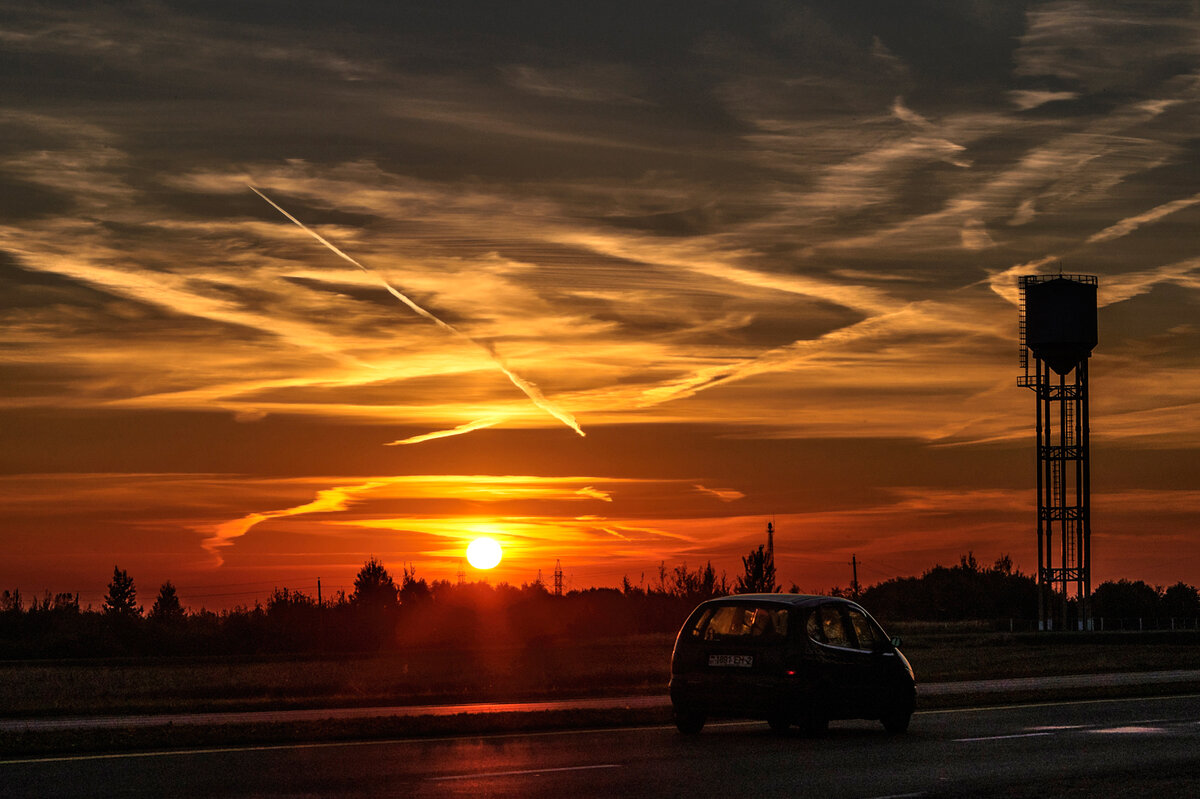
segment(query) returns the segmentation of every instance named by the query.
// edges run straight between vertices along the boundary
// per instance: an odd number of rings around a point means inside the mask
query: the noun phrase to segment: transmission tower
[[[563,595],[563,573],[560,560],[556,560],[556,564],[554,572],[554,595],[560,597]]]

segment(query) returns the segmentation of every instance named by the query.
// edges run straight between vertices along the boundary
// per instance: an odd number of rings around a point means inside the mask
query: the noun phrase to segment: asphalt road
[[[772,735],[762,723],[710,724],[699,736],[683,736],[666,727],[528,734],[450,739],[280,746],[0,761],[0,793],[7,797],[107,796],[302,797],[594,797],[630,796],[749,797],[898,797],[902,796],[1111,797],[1200,795],[1200,695],[922,712],[915,716],[908,735],[891,737],[873,722],[835,722],[827,736],[811,740],[798,734]]]
[[[165,725],[180,726],[309,722],[332,720],[503,713],[531,713],[574,709],[667,708],[671,702],[666,694],[524,702],[325,708],[257,711],[31,718],[0,719],[0,733],[156,727]],[[971,697],[978,701],[990,695],[1035,696],[1081,688],[1113,688],[1200,683],[1200,670],[1172,670],[1148,672],[1068,675],[917,684],[918,706],[922,701],[936,705],[937,700],[946,697]]]

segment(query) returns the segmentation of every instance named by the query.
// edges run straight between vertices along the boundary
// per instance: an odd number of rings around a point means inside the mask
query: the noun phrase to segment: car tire
[[[811,737],[818,737],[823,736],[828,733],[829,722],[828,718],[821,714],[814,714],[809,715],[804,718],[800,726],[804,735]]]
[[[674,721],[677,728],[680,733],[690,735],[698,734],[703,729],[706,719],[704,713],[694,709],[676,709],[674,713]]]
[[[915,706],[915,696],[911,694],[895,701],[882,715],[880,721],[887,732],[891,734],[902,734],[907,731]]]
[[[911,719],[912,711],[897,711],[886,714],[881,718],[881,722],[886,731],[890,734],[902,734],[907,731]]]

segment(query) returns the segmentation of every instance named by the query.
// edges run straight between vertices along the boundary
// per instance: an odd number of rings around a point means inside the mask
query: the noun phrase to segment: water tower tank
[[[1066,278],[1056,278],[1048,280],[1028,283],[1025,288],[1026,343],[1036,357],[1046,362],[1055,372],[1066,375],[1079,363],[1087,358],[1098,342],[1097,321],[1097,288],[1095,284],[1079,282]]]

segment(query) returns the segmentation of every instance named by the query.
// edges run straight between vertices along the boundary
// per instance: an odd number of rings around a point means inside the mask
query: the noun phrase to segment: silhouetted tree
[[[522,584],[520,591],[527,604],[539,601],[549,597],[550,593],[543,580],[535,580],[529,583]]]
[[[671,573],[672,577],[668,592],[672,596],[678,597],[693,603],[728,594],[729,589],[724,573],[719,581],[710,560],[706,566],[690,572],[685,563],[675,567]]]
[[[660,561],[657,567],[657,584],[650,590],[665,595],[670,593],[667,583],[668,568],[665,565],[665,561]]]
[[[78,600],[78,594],[72,594],[68,592],[60,592],[52,595],[48,589],[40,602],[36,596],[31,602],[29,610],[30,614],[41,613],[54,613],[62,615],[77,615],[80,611]]]
[[[19,589],[13,589],[12,591],[5,589],[0,595],[0,613],[13,613],[20,614],[23,610],[23,601]]]
[[[266,606],[266,628],[269,635],[272,648],[284,651],[312,650],[321,643],[325,632],[324,620],[328,616],[323,612],[328,609],[318,605],[316,599],[298,590],[294,591],[284,588],[274,590]]]
[[[621,591],[626,597],[635,596],[644,596],[646,592],[644,589],[639,586],[634,586],[629,579],[628,574],[622,577],[622,586]]]
[[[480,642],[501,640],[521,647],[516,668],[549,680],[555,672],[555,649],[561,646],[600,645],[607,637],[643,633],[673,633],[698,601],[728,591],[723,573],[719,578],[710,561],[699,569],[659,564],[658,587],[644,588],[625,577],[620,588],[573,589],[561,597],[551,596],[540,581],[519,587],[481,582],[458,585],[446,580],[425,581],[406,565],[399,590],[381,562],[372,557],[357,574],[352,600],[340,591],[336,602],[319,604],[302,592],[277,589],[266,604],[215,613],[182,609],[173,583],[164,582],[146,621],[142,621],[132,578],[117,566],[102,611],[80,611],[77,594],[47,592],[30,600],[14,590],[0,591],[0,658],[40,658],[198,654],[247,655],[280,652],[333,652],[370,651],[399,645],[448,647],[462,652],[466,669]],[[920,577],[897,578],[866,589],[862,601],[876,616],[889,620],[1034,619],[1038,590],[1032,578],[1022,575],[1006,554],[987,567],[968,552],[953,567],[936,566]],[[1148,628],[1170,617],[1190,621],[1200,615],[1200,591],[1180,581],[1166,590],[1124,580],[1101,585],[1093,596],[1095,615],[1118,619],[1145,618]],[[773,563],[762,546],[742,558],[746,574],[736,581],[738,592],[777,590]],[[178,625],[160,622],[178,618]]]
[[[163,583],[148,615],[149,620],[166,624],[174,624],[182,621],[185,616],[185,612],[178,598],[176,589],[172,582],[169,580]]]
[[[354,582],[354,591],[350,599],[351,603],[361,607],[384,608],[392,608],[396,606],[398,590],[393,579],[381,562],[372,556],[359,571]]]
[[[983,567],[971,552],[960,557],[959,565],[952,567],[936,566],[920,577],[895,578],[871,587],[862,592],[862,601],[874,614],[892,619],[913,619],[946,621],[972,619],[1033,618],[1037,607],[1036,581],[1015,569],[1009,556],[1001,556],[990,569]]]
[[[372,556],[359,571],[354,582],[354,591],[350,598],[350,606],[353,622],[354,636],[357,640],[356,646],[371,651],[394,644],[398,609],[398,589],[393,579],[381,562]]]
[[[61,592],[54,595],[53,602],[51,609],[56,612],[64,613],[70,615],[78,615],[80,612],[79,597],[79,593]]]
[[[136,604],[136,590],[133,580],[126,571],[114,566],[113,580],[108,584],[108,590],[103,605],[103,614],[109,617],[122,618],[140,618],[144,609]]]
[[[773,593],[779,591],[780,587],[775,584],[775,567],[772,554],[767,552],[764,545],[760,545],[757,549],[750,551],[742,560],[744,568],[744,574],[738,577],[735,588],[735,593]]]
[[[1162,597],[1163,610],[1166,616],[1174,618],[1193,619],[1200,615],[1200,591],[1195,587],[1181,582],[1167,588]]]
[[[1152,619],[1161,614],[1161,599],[1159,591],[1142,581],[1132,582],[1124,578],[1118,581],[1108,581],[1097,587],[1092,595],[1093,607],[1093,614],[1100,617],[1119,618],[1137,618]]]
[[[418,605],[430,600],[432,596],[430,587],[424,578],[416,578],[415,567],[403,566],[402,582],[399,592],[399,599],[402,605]]]

